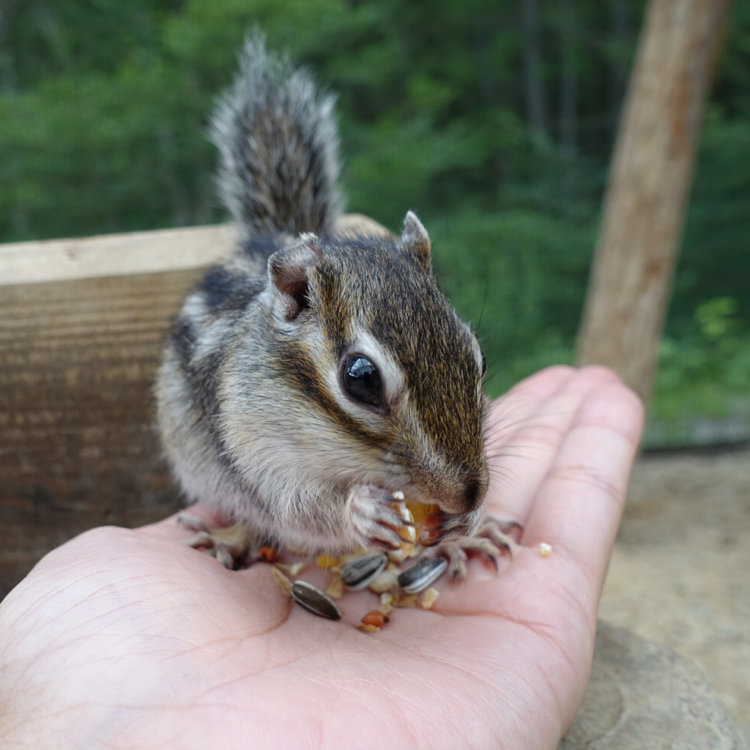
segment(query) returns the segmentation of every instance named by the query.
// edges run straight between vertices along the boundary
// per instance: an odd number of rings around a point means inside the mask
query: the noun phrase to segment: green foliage
[[[745,360],[747,356],[745,349],[748,343],[741,331],[737,315],[738,305],[737,300],[731,297],[718,297],[702,303],[694,310],[695,325],[691,333],[677,340],[666,336],[661,345],[662,386],[676,388],[680,382],[692,382],[703,381],[714,384],[722,382],[728,386],[738,373],[726,364]],[[747,382],[744,376],[741,381]],[[741,382],[732,384],[738,386]]]
[[[408,3],[391,0],[85,0],[60,4],[43,0],[5,0],[0,39],[0,242],[214,222],[223,218],[213,187],[214,152],[203,133],[216,95],[230,82],[241,40],[256,25],[267,33],[270,45],[309,65],[338,95],[349,207],[397,228],[408,208],[418,211],[434,238],[437,273],[461,312],[475,323],[486,350],[495,394],[529,371],[554,361],[570,361],[596,232],[596,219],[624,90],[645,0],[538,1],[539,66],[528,67],[531,37],[520,0]],[[654,414],[666,421],[704,394],[707,413],[730,412],[750,390],[750,173],[746,156],[750,151],[750,4],[736,2],[704,132],[682,254],[668,320]]]
[[[545,365],[572,359],[572,347],[587,279],[587,263],[593,240],[593,228],[590,223],[580,225],[527,210],[516,210],[497,214],[465,212],[432,221],[430,225],[434,245],[435,269],[444,289],[462,315],[472,323],[481,341],[489,367],[488,389],[498,395],[521,377]]]
[[[350,206],[393,224],[409,205],[425,213],[459,210],[468,205],[495,212],[507,206],[580,213],[580,204],[596,201],[611,136],[611,122],[593,132],[580,147],[577,160],[563,156],[554,139],[531,138],[525,123],[522,80],[523,46],[519,33],[520,11],[516,3],[491,3],[481,0],[435,7],[393,1],[344,3],[339,0],[141,0],[127,4],[98,0],[56,6],[41,0],[10,0],[8,27],[12,33],[0,47],[0,76],[7,82],[0,95],[0,113],[6,126],[0,134],[3,182],[13,187],[0,198],[0,239],[6,241],[204,222],[219,218],[210,178],[213,156],[201,133],[216,94],[228,83],[243,35],[257,24],[267,32],[270,45],[314,66],[320,78],[339,93]],[[539,82],[551,99],[558,73],[550,65]],[[594,60],[608,57],[599,44],[585,43]],[[601,77],[593,64],[580,72],[593,80]],[[589,15],[602,24],[602,16],[591,1]],[[554,39],[554,13],[547,33]]]
[[[700,302],[720,296],[733,296],[738,306],[737,313],[746,326],[750,326],[750,257],[747,240],[750,235],[750,211],[747,206],[750,193],[750,170],[743,155],[750,153],[750,127],[745,119],[729,118],[715,106],[709,113],[702,138],[699,163],[686,230],[686,235],[670,321],[670,330],[683,332],[692,326],[691,312]]]
[[[750,333],[738,317],[739,301],[732,297],[716,297],[701,303],[693,310],[693,329],[678,338],[671,335],[664,336],[659,353],[660,358],[654,403],[651,418],[651,442],[659,444],[686,442],[686,431],[690,442],[703,442],[721,433],[717,425],[739,421],[745,425],[750,418]],[[713,425],[714,429],[705,439],[691,433],[697,426]]]

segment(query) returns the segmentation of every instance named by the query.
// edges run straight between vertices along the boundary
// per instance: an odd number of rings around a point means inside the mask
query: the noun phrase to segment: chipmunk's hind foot
[[[432,557],[444,557],[448,562],[448,575],[453,582],[461,582],[466,576],[468,556],[477,555],[489,561],[498,571],[498,559],[505,555],[512,559],[512,552],[523,530],[521,525],[515,520],[490,516],[482,520],[473,534],[460,536],[442,541],[430,548],[428,554]]]
[[[194,536],[184,540],[185,544],[196,549],[200,549],[214,558],[227,569],[234,570],[247,567],[258,558],[258,552],[262,545],[259,541],[257,533],[247,522],[239,522],[227,527],[212,528],[199,519],[189,514],[180,514],[177,521],[188,530],[195,532]]]

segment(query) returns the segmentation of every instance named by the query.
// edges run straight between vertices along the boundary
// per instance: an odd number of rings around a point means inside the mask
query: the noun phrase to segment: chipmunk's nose
[[[487,491],[488,483],[486,470],[468,469],[468,466],[462,473],[463,475],[442,491],[435,494],[436,499],[442,510],[450,514],[459,514],[470,513],[479,507],[483,501]]]
[[[466,485],[464,492],[464,497],[467,509],[473,509],[478,505],[482,498],[484,491],[483,484],[478,480],[471,480]]]
[[[463,489],[463,512],[469,512],[479,507],[484,499],[488,485],[487,471],[483,468],[482,470],[473,470],[467,473],[464,480]]]

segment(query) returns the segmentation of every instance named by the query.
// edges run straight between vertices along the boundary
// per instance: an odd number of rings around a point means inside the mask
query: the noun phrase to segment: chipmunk
[[[194,544],[209,546],[227,567],[252,556],[261,543],[310,552],[344,553],[362,547],[397,548],[404,520],[393,508],[394,492],[412,502],[437,503],[441,509],[428,541],[451,560],[454,578],[462,575],[467,548],[493,557],[508,547],[507,524],[490,522],[478,530],[480,508],[489,484],[484,444],[485,397],[481,388],[486,365],[476,338],[442,294],[431,271],[431,242],[416,214],[407,211],[400,239],[375,232],[336,232],[342,204],[338,186],[339,160],[333,96],[319,93],[306,69],[295,69],[287,58],[268,54],[263,37],[257,33],[244,44],[238,76],[214,112],[210,135],[220,151],[219,189],[243,236],[234,256],[212,268],[187,297],[164,350],[157,381],[158,423],[166,456],[188,499],[211,505],[236,524],[232,533],[200,533]]]

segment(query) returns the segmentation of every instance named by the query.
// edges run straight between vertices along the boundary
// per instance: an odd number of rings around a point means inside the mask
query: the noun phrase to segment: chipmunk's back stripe
[[[218,397],[217,393],[219,373],[225,354],[224,338],[220,338],[214,347],[198,356],[198,348],[201,343],[198,332],[205,323],[203,319],[210,306],[205,293],[193,292],[190,299],[192,304],[186,305],[174,324],[171,341],[179,363],[180,373],[185,387],[190,391],[192,403],[196,406],[202,421],[216,449],[215,455],[225,469],[235,474],[235,470],[228,458],[226,446],[221,436],[218,420]]]
[[[247,275],[241,275],[234,273],[222,266],[216,266],[206,275],[196,288],[202,294],[206,309],[210,314],[241,312],[253,301],[262,290],[264,285],[262,281],[248,279]]]
[[[179,316],[174,324],[171,340],[178,358],[181,370],[187,374],[190,372],[190,363],[194,354],[196,336],[194,327],[191,321]]]

